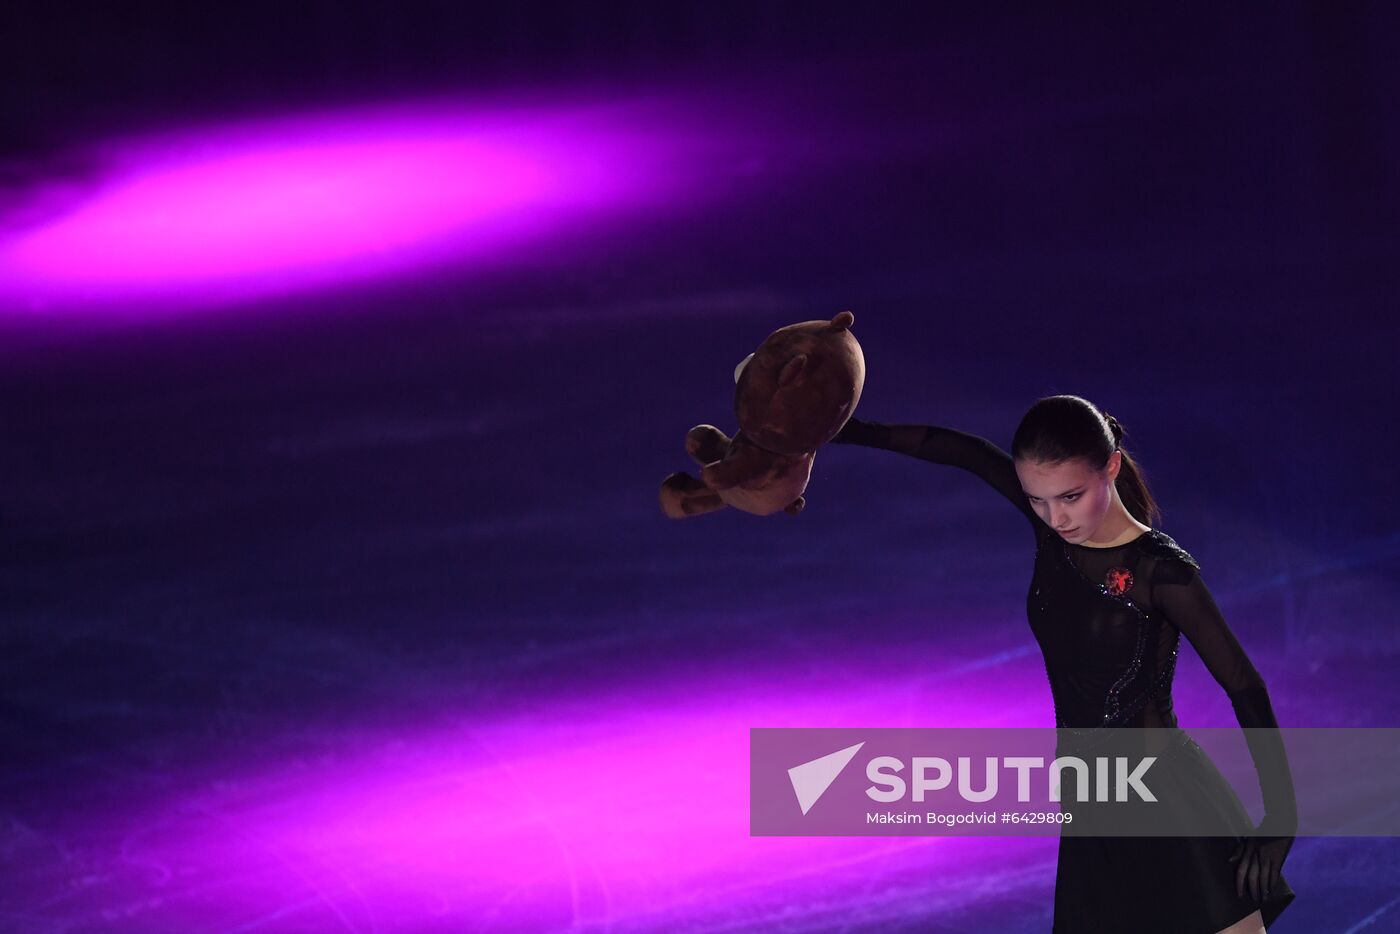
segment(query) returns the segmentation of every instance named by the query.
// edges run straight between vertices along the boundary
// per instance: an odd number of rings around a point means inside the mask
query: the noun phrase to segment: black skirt
[[[1269,927],[1296,896],[1284,878],[1263,901],[1235,894],[1236,863],[1228,861],[1239,843],[1254,827],[1238,797],[1201,747],[1180,730],[1152,767],[1154,782],[1171,782],[1170,808],[1193,808],[1193,824],[1198,826],[1204,810],[1221,829],[1220,836],[1098,836],[1061,833],[1055,891],[1053,931],[1057,934],[1128,932],[1160,932],[1174,934],[1213,934],[1258,910]],[[1065,810],[1076,811],[1076,824],[1082,806],[1066,803]]]

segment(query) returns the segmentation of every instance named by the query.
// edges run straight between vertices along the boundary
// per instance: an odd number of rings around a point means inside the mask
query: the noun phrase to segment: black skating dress
[[[1037,550],[1028,597],[1029,624],[1042,650],[1061,736],[1086,739],[1120,728],[1162,728],[1133,736],[1152,737],[1153,776],[1173,782],[1172,806],[1205,809],[1220,836],[1091,836],[1061,833],[1054,904],[1054,932],[1160,932],[1213,934],[1258,909],[1269,926],[1295,897],[1284,879],[1261,901],[1236,895],[1235,864],[1228,861],[1243,836],[1292,836],[1297,830],[1292,783],[1264,682],[1233,635],[1201,579],[1197,562],[1167,535],[1154,529],[1123,545],[1106,549],[1070,544],[1043,522],[1031,507],[1007,453],[983,438],[946,428],[917,425],[891,426],[852,418],[834,441],[891,450],[973,472],[1006,497],[1032,522]],[[1257,830],[1229,784],[1200,747],[1178,728],[1172,705],[1171,687],[1179,641],[1183,632],[1229,697],[1241,727],[1254,728],[1245,734],[1259,773],[1266,817]]]

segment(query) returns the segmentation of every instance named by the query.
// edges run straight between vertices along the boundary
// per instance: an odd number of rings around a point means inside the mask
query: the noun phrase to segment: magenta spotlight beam
[[[61,314],[84,308],[178,309],[476,261],[545,233],[649,205],[664,204],[687,174],[685,132],[666,123],[663,104],[476,109],[441,104],[364,108],[169,133],[94,146],[82,161],[101,167],[75,196],[71,182],[40,183],[0,219],[0,314]]]
[[[654,931],[759,930],[777,923],[796,931],[825,929],[838,920],[896,921],[960,910],[990,884],[1014,893],[1048,886],[1053,840],[750,837],[748,755],[750,726],[968,723],[990,708],[991,694],[963,693],[973,679],[948,664],[938,679],[959,692],[931,708],[914,700],[929,691],[928,671],[892,654],[874,652],[824,663],[805,657],[793,666],[755,664],[736,672],[632,680],[603,693],[557,695],[494,714],[469,710],[387,730],[349,729],[293,758],[246,763],[213,783],[184,780],[155,807],[118,808],[86,819],[70,859],[32,874],[15,910],[35,930],[56,928],[62,919],[91,911],[120,929],[203,931],[590,931],[632,934]],[[1007,716],[1025,717],[1028,705],[1017,703]],[[1017,666],[1036,675],[1031,657]]]

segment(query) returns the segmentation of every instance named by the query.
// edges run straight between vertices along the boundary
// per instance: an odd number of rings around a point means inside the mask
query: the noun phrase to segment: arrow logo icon
[[[803,815],[809,811],[863,746],[863,742],[788,769],[788,774]]]

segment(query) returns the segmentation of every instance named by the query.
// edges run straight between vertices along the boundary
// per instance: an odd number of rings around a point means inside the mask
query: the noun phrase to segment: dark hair
[[[1149,489],[1142,469],[1121,445],[1125,431],[1115,418],[1104,413],[1088,400],[1072,395],[1058,395],[1040,399],[1026,412],[1016,430],[1012,444],[1012,456],[1017,459],[1055,463],[1082,457],[1095,469],[1102,470],[1115,449],[1120,451],[1122,460],[1115,486],[1125,507],[1140,522],[1155,527],[1161,518],[1160,510]]]

